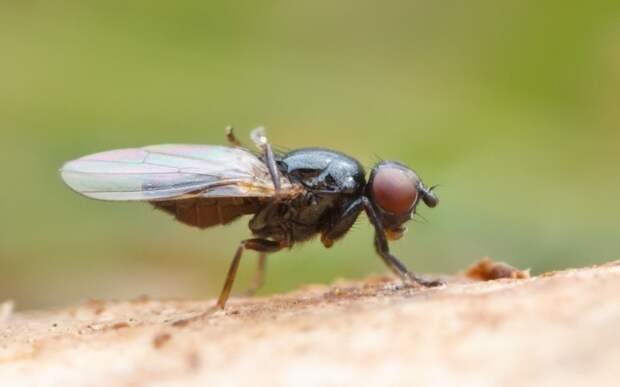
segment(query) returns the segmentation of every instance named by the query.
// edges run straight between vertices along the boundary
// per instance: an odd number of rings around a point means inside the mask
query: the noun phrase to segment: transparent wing
[[[269,196],[274,193],[273,184],[267,168],[257,156],[242,148],[205,145],[157,145],[134,149],[123,149],[94,154],[66,163],[60,170],[63,180],[74,190],[88,197],[101,200],[120,201],[155,201],[196,197]],[[290,181],[283,176],[281,180],[283,190],[291,188]]]

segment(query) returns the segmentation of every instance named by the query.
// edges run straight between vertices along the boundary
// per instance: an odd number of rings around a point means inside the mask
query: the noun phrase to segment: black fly
[[[428,286],[441,285],[442,281],[428,281],[415,275],[389,251],[388,241],[400,238],[406,229],[403,225],[412,218],[420,201],[432,208],[438,204],[438,198],[411,169],[400,163],[392,161],[382,161],[373,166],[367,182],[364,170],[358,161],[340,152],[319,148],[303,148],[283,154],[274,153],[261,127],[253,130],[250,136],[261,152],[257,154],[244,149],[229,127],[226,134],[231,146],[191,145],[161,145],[99,153],[66,163],[61,170],[62,179],[74,190],[90,198],[114,201],[147,201],[186,224],[201,228],[230,223],[243,215],[253,214],[249,227],[254,237],[241,241],[232,261],[225,283],[217,302],[217,308],[224,308],[232,287],[242,254],[246,249],[260,252],[255,288],[262,284],[266,255],[319,235],[324,246],[329,247],[348,232],[361,212],[365,212],[375,230],[374,244],[377,252],[389,268],[405,282]]]

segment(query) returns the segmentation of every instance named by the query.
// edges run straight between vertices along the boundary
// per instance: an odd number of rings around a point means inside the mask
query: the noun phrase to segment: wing
[[[245,149],[221,146],[201,145],[158,145],[135,149],[123,149],[94,154],[66,163],[60,170],[63,179],[69,187],[81,194],[94,199],[116,201],[159,201],[180,200],[192,198],[255,197],[265,197],[273,195],[274,187],[266,165],[257,156]],[[293,189],[292,183],[285,177],[281,177],[282,192]]]

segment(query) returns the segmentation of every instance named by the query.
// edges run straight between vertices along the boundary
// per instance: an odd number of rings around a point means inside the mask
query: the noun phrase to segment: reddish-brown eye
[[[373,196],[376,203],[385,211],[395,214],[404,214],[410,211],[414,204],[417,198],[417,189],[415,179],[399,168],[383,167],[378,170],[373,179],[372,186]]]

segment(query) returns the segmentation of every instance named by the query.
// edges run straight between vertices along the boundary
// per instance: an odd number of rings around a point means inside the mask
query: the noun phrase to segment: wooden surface
[[[550,273],[538,277],[475,281],[461,277],[448,277],[448,286],[436,289],[403,288],[389,277],[369,278],[362,282],[340,282],[327,287],[307,287],[289,294],[257,299],[232,299],[226,312],[175,326],[172,322],[198,315],[214,301],[157,300],[141,299],[124,302],[93,301],[82,305],[55,310],[12,313],[9,303],[0,307],[0,386],[352,386],[618,386],[620,376],[620,260],[602,266]]]

